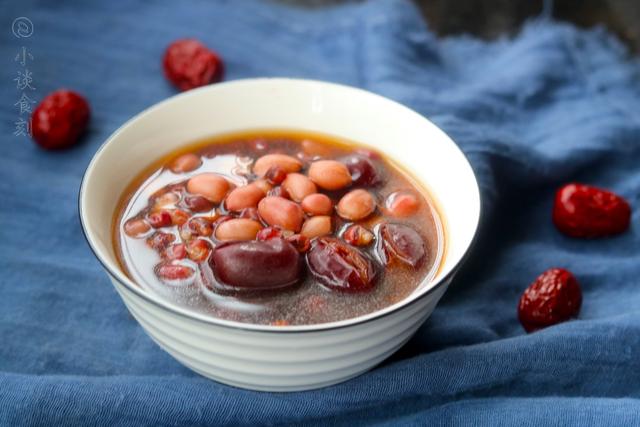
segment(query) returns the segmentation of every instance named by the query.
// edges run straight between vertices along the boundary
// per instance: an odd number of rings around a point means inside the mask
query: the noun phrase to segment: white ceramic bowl
[[[186,366],[205,376],[227,384],[255,390],[286,391],[313,389],[344,381],[370,369],[401,347],[428,317],[445,291],[474,239],[480,215],[479,189],[471,168],[463,154],[449,137],[428,120],[400,104],[363,90],[324,82],[287,79],[250,79],[218,84],[180,94],[151,107],[127,122],[110,137],[97,152],[88,167],[81,186],[79,204],[81,222],[88,241],[129,310],[149,335],[165,350]],[[444,264],[433,281],[423,284],[405,300],[379,311],[348,320],[318,325],[286,326],[253,325],[218,319],[192,312],[171,303],[133,283],[119,267],[112,243],[111,228],[114,209],[127,184],[150,162],[186,143],[209,135],[253,129],[275,128],[299,129],[331,134],[373,146],[398,161],[429,188],[445,220],[446,248]]]

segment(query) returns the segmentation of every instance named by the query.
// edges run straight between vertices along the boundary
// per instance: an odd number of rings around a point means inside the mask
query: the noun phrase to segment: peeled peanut
[[[332,230],[332,224],[330,216],[315,216],[307,219],[304,223],[301,230],[300,234],[310,239],[326,235],[331,234]]]
[[[410,216],[416,213],[420,206],[420,200],[412,193],[404,191],[400,191],[391,194],[387,199],[385,205],[387,213],[392,216],[399,218],[402,218]]]
[[[300,230],[304,216],[302,209],[298,204],[284,198],[275,196],[267,196],[260,201],[258,205],[258,211],[260,216],[265,222],[271,226],[278,226],[286,230],[290,230],[296,232]]]
[[[309,178],[320,187],[327,190],[337,190],[349,186],[352,181],[351,175],[346,165],[340,162],[333,160],[320,160],[312,163],[308,172]]]
[[[192,153],[187,153],[180,156],[175,159],[171,163],[169,167],[172,172],[176,173],[180,173],[189,172],[198,168],[202,163],[200,157]]]
[[[338,203],[336,209],[339,216],[348,220],[355,221],[362,219],[370,215],[376,208],[374,197],[367,191],[362,189],[357,189],[351,191],[343,196]]]
[[[190,178],[187,184],[187,191],[192,194],[200,195],[215,203],[219,203],[222,201],[229,190],[230,186],[229,182],[222,176],[212,173],[203,173]]]
[[[307,196],[317,192],[317,187],[309,178],[304,175],[297,173],[290,173],[282,183],[282,187],[286,190],[290,197],[293,201],[300,202]]]
[[[235,212],[240,211],[246,208],[255,208],[260,200],[266,196],[266,193],[256,185],[250,184],[241,187],[237,187],[228,194],[225,200],[225,205],[227,210]]]
[[[216,227],[215,236],[219,241],[243,241],[255,239],[256,235],[262,228],[261,224],[257,221],[250,219],[236,218],[234,219],[230,219],[221,223]]]
[[[288,173],[297,172],[302,168],[302,163],[294,157],[283,154],[268,154],[259,158],[254,164],[253,169],[254,174],[260,177],[264,176],[269,169],[274,166],[278,166]]]
[[[310,139],[306,139],[301,142],[301,145],[304,153],[310,156],[314,156],[325,157],[331,154],[331,148],[324,144],[314,141]]]
[[[333,203],[329,197],[324,194],[318,193],[307,195],[302,201],[301,207],[307,214],[312,215],[330,215],[333,210]]]

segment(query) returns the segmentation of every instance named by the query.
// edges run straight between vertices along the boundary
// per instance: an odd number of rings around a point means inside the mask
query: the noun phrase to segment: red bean
[[[182,210],[178,209],[174,209],[170,211],[169,212],[169,213],[171,217],[171,224],[176,225],[180,226],[187,222],[190,217],[190,215],[186,212]]]
[[[193,212],[204,212],[209,211],[214,208],[214,203],[202,196],[194,196],[190,195],[183,198],[182,205],[188,209]]]
[[[181,243],[171,245],[164,250],[160,256],[164,259],[171,260],[175,260],[184,259],[187,255],[187,253],[185,245]]]
[[[192,239],[186,246],[186,252],[191,260],[195,262],[202,262],[206,260],[212,248],[210,243],[202,239]]]
[[[155,272],[158,277],[164,282],[170,284],[176,284],[187,281],[189,279],[193,279],[195,275],[195,271],[190,267],[178,264],[162,263],[155,267]]]
[[[371,160],[361,155],[352,155],[339,159],[344,163],[345,163],[350,173],[354,185],[364,187],[373,186],[379,184],[381,181],[378,171]]]
[[[158,228],[167,227],[172,225],[172,219],[170,213],[165,210],[160,211],[152,213],[148,215],[147,220],[150,225],[154,228]]]
[[[185,241],[191,240],[193,238],[202,236],[203,237],[207,237],[212,235],[214,227],[211,220],[203,217],[195,217],[191,219],[180,228],[180,234],[181,238]]]
[[[149,237],[147,238],[146,242],[148,246],[157,251],[161,252],[169,246],[176,238],[173,234],[161,232],[157,231]]]

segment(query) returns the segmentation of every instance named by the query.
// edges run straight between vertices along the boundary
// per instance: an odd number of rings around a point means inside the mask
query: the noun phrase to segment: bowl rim
[[[127,120],[108,136],[94,153],[82,176],[78,192],[78,214],[83,235],[92,252],[106,272],[128,290],[144,300],[175,315],[210,325],[249,332],[286,333],[318,333],[341,329],[372,322],[391,315],[416,303],[447,284],[450,278],[455,275],[467,259],[472,249],[476,244],[483,212],[483,205],[477,177],[466,155],[449,135],[424,116],[399,102],[367,90],[343,84],[319,80],[275,77],[262,77],[258,78],[237,79],[205,86],[176,94],[151,105]],[[178,99],[196,95],[201,92],[214,91],[220,87],[261,83],[308,84],[329,86],[335,89],[351,91],[361,94],[381,98],[399,108],[428,122],[444,133],[451,141],[454,149],[458,150],[468,165],[475,184],[479,205],[472,238],[460,258],[447,274],[441,277],[426,290],[413,296],[409,295],[396,303],[376,311],[348,319],[318,324],[281,326],[246,323],[218,318],[186,309],[156,296],[145,290],[128,277],[122,270],[111,265],[110,261],[105,259],[94,244],[84,218],[83,201],[86,190],[86,179],[97,163],[102,152],[127,128],[144,116]]]

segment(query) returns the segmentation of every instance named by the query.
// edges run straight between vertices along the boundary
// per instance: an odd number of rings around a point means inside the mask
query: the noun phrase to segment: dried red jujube
[[[599,188],[587,185],[575,183],[570,183],[559,189],[556,194],[553,210],[553,222],[560,231],[571,237],[584,238],[602,237],[622,233],[629,227],[631,214],[631,207],[625,199],[615,193]]]
[[[85,131],[88,125],[90,116],[90,107],[84,97],[73,91],[61,89],[46,96],[34,110],[31,119],[31,133],[35,142],[43,148],[53,150],[66,148],[75,144]]]
[[[321,237],[314,240],[307,255],[307,261],[310,271],[319,282],[329,288],[346,292],[359,292],[371,290],[376,283],[377,273],[374,263],[370,258],[358,249],[332,237]]]
[[[223,285],[237,290],[252,291],[278,289],[293,285],[301,279],[302,273],[302,266],[300,254],[292,244],[281,238],[273,238],[263,241],[255,240],[223,243],[214,249],[209,260],[210,265],[218,281]]]
[[[404,224],[392,223],[384,223],[379,226],[378,233],[378,247],[381,257],[388,266],[395,261],[399,261],[415,268],[420,266],[425,259],[427,254],[425,244],[421,236],[412,228]]]
[[[582,295],[580,287],[576,279],[570,271],[559,268],[552,268],[543,273],[525,290],[520,299],[518,307],[518,317],[526,332],[530,332],[565,321],[577,316],[580,310],[582,301]]]
[[[176,87],[183,91],[222,80],[224,69],[223,63],[218,55],[199,41],[194,39],[181,39],[173,42],[167,48],[163,60],[163,65],[165,74],[168,80],[172,82]]]
[[[341,160],[347,167],[351,175],[353,184],[355,186],[368,187],[380,184],[382,180],[379,171],[371,160],[362,155],[354,154],[354,155],[345,156]]]

